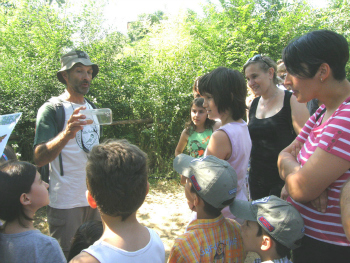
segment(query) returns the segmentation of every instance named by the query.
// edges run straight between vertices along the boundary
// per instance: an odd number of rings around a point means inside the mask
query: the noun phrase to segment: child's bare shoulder
[[[81,253],[74,257],[69,263],[99,263],[99,261],[94,257],[88,253],[86,252],[81,252]]]
[[[221,142],[222,141],[227,142],[225,141],[229,141],[229,138],[227,134],[224,130],[216,130],[212,135],[211,139],[212,138],[216,139],[216,140]]]
[[[189,130],[190,129],[186,128],[182,131],[181,136],[185,136],[183,137],[187,138],[189,137]]]

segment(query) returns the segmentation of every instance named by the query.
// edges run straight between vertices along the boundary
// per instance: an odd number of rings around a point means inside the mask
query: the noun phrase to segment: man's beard
[[[89,92],[90,84],[88,81],[83,81],[77,84],[72,86],[73,90],[77,93],[84,95],[85,95]],[[87,83],[89,84],[88,88],[82,88],[81,85]]]

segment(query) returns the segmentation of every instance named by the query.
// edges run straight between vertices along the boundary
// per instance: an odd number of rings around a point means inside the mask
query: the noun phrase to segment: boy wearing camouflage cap
[[[222,209],[232,203],[236,195],[237,187],[237,176],[235,171],[228,162],[219,159],[213,156],[207,156],[203,158],[197,159],[184,154],[180,154],[174,160],[174,169],[186,178],[185,193],[190,209],[197,212],[197,219],[191,222],[187,228],[185,233],[176,239],[174,245],[171,250],[168,262],[244,262],[245,255],[239,226],[237,222],[232,219],[224,218],[221,212]]]
[[[240,200],[235,200],[230,206],[230,210],[236,217],[245,219],[244,223],[241,227],[243,242],[246,251],[251,251],[259,254],[261,259],[256,259],[255,263],[265,262],[284,263],[291,263],[290,259],[290,250],[294,249],[300,246],[301,240],[304,235],[304,222],[299,212],[289,203],[275,196],[271,195],[251,202]]]

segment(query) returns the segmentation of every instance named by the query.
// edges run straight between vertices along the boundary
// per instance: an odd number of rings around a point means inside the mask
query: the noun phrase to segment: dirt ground
[[[166,259],[167,259],[175,238],[183,233],[190,217],[191,213],[190,209],[188,207],[183,187],[175,181],[171,180],[172,181],[165,181],[151,184],[149,193],[144,203],[138,211],[138,218],[140,223],[155,230],[159,235],[165,247],[166,255]],[[46,211],[44,207],[37,212],[35,220],[35,226],[45,234],[48,234],[48,228],[46,220]],[[257,256],[255,253],[248,253],[245,263],[252,263]]]

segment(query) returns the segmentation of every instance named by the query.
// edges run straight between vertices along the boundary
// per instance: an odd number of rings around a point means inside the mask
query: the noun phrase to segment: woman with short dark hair
[[[345,66],[349,58],[349,48],[346,39],[342,36],[334,32],[326,30],[317,30],[309,33],[291,42],[283,51],[283,59],[287,69],[285,84],[290,85],[298,102],[304,103],[315,98],[324,103],[309,119],[296,139],[279,154],[278,165],[281,177],[285,182],[285,189],[290,196],[287,200],[298,209],[304,219],[306,236],[303,238],[301,247],[293,251],[293,262],[349,262],[350,256],[350,243],[345,236],[340,217],[339,198],[341,187],[350,176],[350,114],[350,83],[345,77]],[[319,206],[326,201],[327,205]]]

